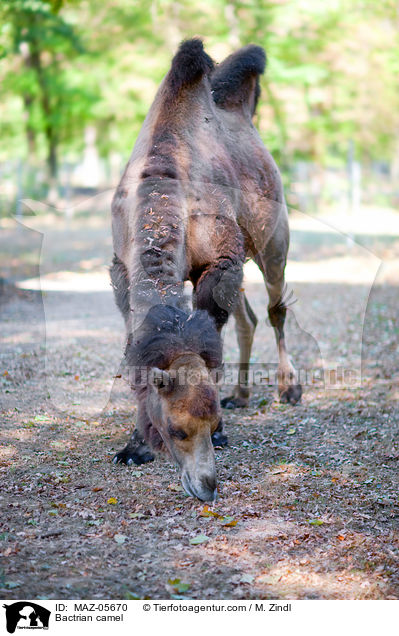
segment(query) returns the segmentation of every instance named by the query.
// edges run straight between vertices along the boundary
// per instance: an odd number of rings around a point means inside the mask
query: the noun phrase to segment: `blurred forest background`
[[[0,482],[0,597],[14,599],[205,599],[399,599],[399,309],[399,0],[0,0]],[[251,357],[254,370],[271,369],[271,386],[255,386],[248,408],[224,411],[230,446],[216,454],[221,493],[213,512],[183,494],[175,469],[167,459],[141,466],[113,466],[112,457],[126,442],[136,417],[126,364],[121,364],[126,342],[122,317],[114,302],[108,269],[113,256],[109,203],[149,107],[180,41],[198,34],[216,62],[250,41],[267,50],[268,62],[255,124],[282,171],[290,210],[290,257],[287,266],[287,342],[304,386],[303,405],[279,404],[273,378],[278,353],[265,306],[265,286],[255,263],[245,264],[245,289],[259,321]],[[240,356],[232,323],[222,335],[227,376]],[[222,397],[232,393],[226,381]]]
[[[358,206],[364,204],[394,207],[399,201],[399,3],[395,0],[207,0],[195,3],[185,0],[1,0],[0,11],[0,217],[22,213],[20,200],[27,197],[46,201],[63,210],[79,195],[84,196],[115,187],[157,88],[181,39],[201,35],[208,51],[218,62],[236,48],[251,42],[261,45],[267,50],[268,66],[262,81],[262,98],[256,121],[263,139],[282,169],[290,205],[314,213],[322,206]]]

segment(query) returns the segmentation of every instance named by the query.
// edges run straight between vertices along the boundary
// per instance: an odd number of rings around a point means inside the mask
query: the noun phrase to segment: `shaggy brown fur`
[[[222,364],[222,343],[214,324],[208,313],[204,311],[197,311],[189,315],[177,308],[162,304],[151,307],[140,330],[140,340],[132,344],[132,336],[130,336],[126,350],[127,362],[130,368],[158,368],[162,370],[169,369],[173,361],[183,354],[188,353],[198,354],[204,361],[208,369],[214,369]],[[137,392],[145,392],[147,386],[139,384],[135,386]]]

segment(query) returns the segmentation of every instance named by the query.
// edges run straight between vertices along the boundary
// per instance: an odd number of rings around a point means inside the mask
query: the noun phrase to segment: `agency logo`
[[[28,601],[20,601],[8,605],[4,604],[3,606],[6,611],[6,627],[8,632],[12,634],[14,633],[16,629],[48,629],[49,618],[51,613],[49,610],[35,603]]]

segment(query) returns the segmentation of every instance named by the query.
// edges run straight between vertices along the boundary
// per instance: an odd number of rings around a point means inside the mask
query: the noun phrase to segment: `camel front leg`
[[[161,440],[157,431],[153,428],[148,416],[144,405],[139,404],[136,426],[126,446],[114,456],[113,461],[114,464],[122,463],[128,465],[134,464],[139,465],[150,462],[154,460],[154,455],[149,444],[150,431],[155,438],[156,445],[161,445]]]

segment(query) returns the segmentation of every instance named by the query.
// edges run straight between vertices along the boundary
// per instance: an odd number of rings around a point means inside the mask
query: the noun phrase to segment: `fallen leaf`
[[[257,582],[262,583],[269,585],[275,585],[279,583],[281,576],[280,576],[276,574],[265,574],[260,576],[257,580]]]
[[[296,432],[296,428],[291,428],[287,431],[287,435],[294,435]]]
[[[14,544],[8,547],[3,551],[2,555],[5,557],[7,557],[13,554],[17,554],[20,550],[20,549],[17,544],[18,543],[14,543]]]
[[[249,574],[243,574],[241,578],[240,577],[240,582],[245,583],[251,584],[254,580],[254,576]]]
[[[313,520],[309,520],[309,524],[315,526],[320,526],[324,524],[324,521],[320,519],[311,519]]]
[[[205,535],[201,534],[194,537],[189,540],[190,544],[194,545],[198,545],[206,542],[210,540],[210,537],[209,537]]]
[[[117,499],[113,497],[110,497],[107,501],[107,503],[113,505],[117,504]]]
[[[172,483],[168,485],[168,489],[173,491],[178,492],[183,491],[183,489],[180,485]]]
[[[180,594],[171,594],[171,599],[176,600],[186,600],[188,599],[184,596]]]
[[[214,511],[210,510],[208,505],[205,505],[199,514],[200,517],[213,517],[219,519],[223,519],[223,516]]]
[[[77,381],[81,378],[80,377],[79,375],[75,375],[74,377],[75,381]]]
[[[233,527],[237,525],[238,521],[238,520],[230,516],[226,516],[221,518],[221,525],[224,527]]]
[[[181,581],[180,579],[169,579],[168,582],[173,588],[177,593],[183,593],[187,591],[190,587],[191,584],[182,582]]]
[[[98,492],[103,490],[103,487],[93,487],[92,491],[94,492]]]
[[[5,584],[4,584],[7,589],[13,589],[18,587],[22,584],[18,583],[20,582],[6,581]]]
[[[127,591],[124,596],[124,599],[129,600],[141,600],[141,597],[137,596],[129,591]]]

